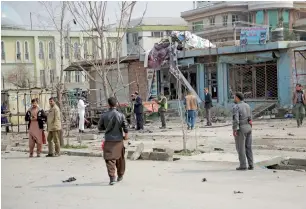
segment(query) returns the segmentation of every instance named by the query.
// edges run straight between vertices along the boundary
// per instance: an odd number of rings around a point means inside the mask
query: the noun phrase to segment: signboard
[[[266,44],[268,33],[268,29],[264,27],[246,27],[248,28],[243,28],[241,29],[240,40],[240,44],[241,46],[259,44]]]

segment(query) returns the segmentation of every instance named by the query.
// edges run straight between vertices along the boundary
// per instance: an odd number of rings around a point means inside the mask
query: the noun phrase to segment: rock
[[[244,192],[238,191],[234,191],[234,194],[242,194]]]
[[[306,166],[306,159],[300,159],[294,158],[290,158],[288,164],[291,165]]]
[[[273,173],[276,173],[278,171],[273,171]]]
[[[288,136],[296,136],[294,134],[290,133],[288,133]]]
[[[305,172],[305,170],[303,169],[295,169],[295,171],[301,172]]]
[[[145,144],[141,143],[137,146],[135,153],[134,151],[130,158],[131,160],[135,160],[139,159],[139,156],[140,158],[142,151],[143,153],[144,147],[144,145]]]
[[[149,158],[149,160],[158,161],[173,161],[173,154],[172,154],[165,152],[151,152]]]
[[[78,136],[78,140],[82,141],[85,140],[97,140],[98,136],[97,138],[97,135],[93,134],[83,134]]]
[[[220,148],[214,148],[214,151],[224,151],[224,149]]]
[[[208,179],[204,178],[203,177],[202,182],[207,182],[207,180]]]

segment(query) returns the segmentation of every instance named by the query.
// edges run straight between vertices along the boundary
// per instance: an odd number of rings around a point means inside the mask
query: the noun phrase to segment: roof
[[[187,22],[183,19],[179,17],[146,17],[142,18],[132,19],[129,24],[129,26],[130,28],[138,26],[162,26],[175,26],[179,25],[182,26],[187,26]]]
[[[94,65],[100,65],[102,64],[102,60],[96,60],[91,61],[87,61],[73,62],[63,71],[83,71],[83,67],[85,70],[87,70],[86,68],[90,67]],[[126,63],[134,61],[139,61],[139,55],[128,55],[130,56],[120,57],[121,62],[119,63]],[[116,61],[117,59],[115,58],[111,58],[113,59],[107,59],[105,62],[106,66],[108,64],[114,64],[118,63]],[[82,66],[82,68],[80,67],[81,66]]]

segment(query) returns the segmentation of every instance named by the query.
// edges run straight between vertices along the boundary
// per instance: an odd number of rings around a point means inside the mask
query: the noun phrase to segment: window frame
[[[223,26],[227,26],[228,24],[228,15],[227,14],[222,16],[222,20]],[[225,20],[226,20],[226,21],[225,22]]]
[[[215,26],[215,16],[211,16],[210,18],[209,16],[209,20],[210,26]]]
[[[197,32],[202,31],[204,29],[203,20],[202,21],[192,22],[192,31]]]
[[[78,42],[74,42],[73,47],[74,51],[73,49],[74,53],[73,51],[74,55],[73,53],[74,57],[74,59],[77,60],[79,60],[80,57],[78,56],[80,56],[79,51],[80,51],[79,48],[79,43]]]
[[[51,59],[49,60],[54,59],[54,48],[55,46],[53,41],[49,41],[48,46],[48,58]],[[51,43],[51,48],[50,46]]]
[[[88,49],[88,40],[85,40],[84,43],[83,47],[84,51],[84,59],[87,59],[89,54]]]
[[[75,81],[76,83],[80,83],[81,81],[80,71],[75,71]]]
[[[69,43],[67,42],[65,42],[64,49],[65,47],[65,52],[64,50],[65,55],[65,59],[69,59],[70,57]]]
[[[152,37],[161,38],[164,36],[164,31],[152,31],[151,34]],[[158,36],[154,35],[156,34],[160,34]]]
[[[21,60],[21,43],[18,39],[16,42],[16,60],[22,61]],[[18,50],[18,44],[19,46],[19,53]]]
[[[1,60],[4,61],[6,60],[5,48],[5,44],[3,40],[1,40]]]
[[[39,59],[43,60],[44,58],[44,45],[42,41],[39,41]]]
[[[51,71],[50,69],[49,75],[50,83],[54,83],[55,81],[55,71],[53,68]]]
[[[29,61],[30,59],[29,44],[30,43],[26,40],[25,42],[24,40],[24,60]]]
[[[232,14],[232,25],[234,26],[237,21],[238,23],[239,19],[239,15],[235,14]]]

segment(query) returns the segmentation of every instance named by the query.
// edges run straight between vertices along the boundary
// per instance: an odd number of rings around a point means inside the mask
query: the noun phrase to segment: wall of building
[[[129,81],[130,83],[134,81],[136,81],[129,86],[129,88],[130,94],[134,93],[137,90],[142,98],[146,98],[148,94],[148,86],[147,71],[145,67],[143,62],[137,61],[138,62],[133,62],[129,64],[128,71]]]

